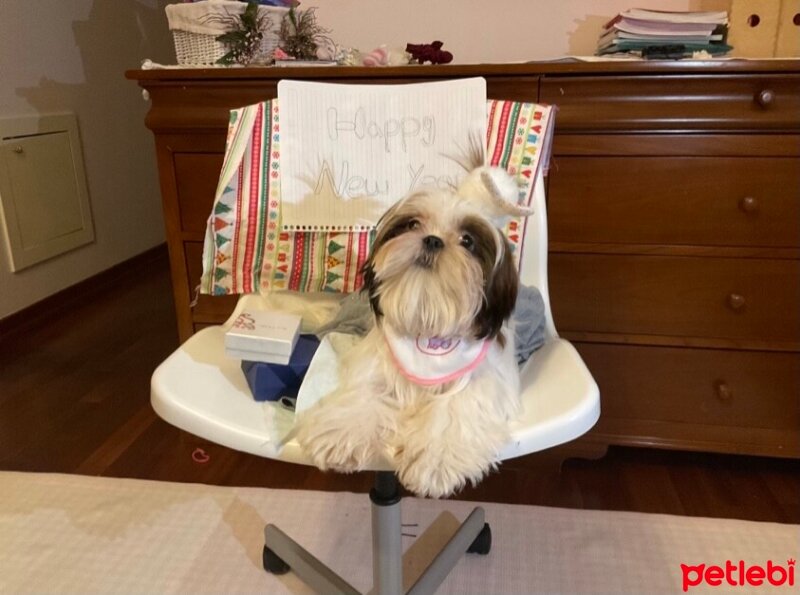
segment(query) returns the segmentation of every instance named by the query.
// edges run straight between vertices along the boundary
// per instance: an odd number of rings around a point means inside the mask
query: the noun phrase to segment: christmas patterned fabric
[[[359,272],[368,255],[375,232],[289,232],[281,230],[280,171],[280,134],[278,101],[272,100],[231,111],[225,156],[212,212],[208,220],[204,248],[200,293],[216,295],[268,292],[272,290],[351,292],[360,289],[362,282]],[[552,106],[491,99],[487,104],[487,164],[505,168],[519,183],[521,204],[530,204],[536,177],[542,174],[547,160],[554,119]],[[521,251],[526,219],[512,219],[504,230],[516,254]]]

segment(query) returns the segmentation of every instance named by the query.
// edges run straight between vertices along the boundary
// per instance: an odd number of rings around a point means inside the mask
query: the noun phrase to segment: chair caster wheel
[[[492,535],[490,525],[485,523],[481,531],[467,550],[467,553],[473,553],[481,555],[486,555],[490,552],[492,543]]]
[[[265,545],[263,549],[262,559],[264,570],[272,574],[279,575],[287,574],[290,570],[290,567],[270,549]]]

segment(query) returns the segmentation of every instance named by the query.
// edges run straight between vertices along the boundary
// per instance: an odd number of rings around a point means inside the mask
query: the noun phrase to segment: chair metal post
[[[399,487],[394,472],[376,472],[375,487],[369,492],[372,505],[372,540],[374,592],[378,595],[403,595],[402,560],[402,528]]]
[[[373,595],[404,595],[403,568],[401,498],[397,479],[393,472],[377,472],[374,486],[370,493],[372,514]],[[285,566],[276,572],[292,571],[316,592],[328,594],[356,595],[358,591],[351,585],[274,525],[268,525],[265,529],[265,544]],[[409,590],[410,595],[430,595],[435,591],[474,542],[484,526],[484,510],[477,506]],[[265,560],[265,570],[269,567]]]

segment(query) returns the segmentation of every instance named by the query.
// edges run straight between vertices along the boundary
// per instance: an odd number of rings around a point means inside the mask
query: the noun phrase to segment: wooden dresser
[[[623,444],[800,458],[800,61],[753,61],[494,65],[431,67],[131,71],[126,74],[149,92],[151,107],[145,122],[155,136],[179,330],[182,341],[201,327],[222,322],[232,310],[236,298],[202,296],[191,306],[200,275],[203,234],[222,160],[229,109],[274,97],[280,77],[336,82],[399,83],[484,75],[490,97],[548,103],[559,106],[553,159],[548,184],[551,295],[557,328],[581,353],[600,385],[603,411],[599,423],[584,440],[596,444]]]

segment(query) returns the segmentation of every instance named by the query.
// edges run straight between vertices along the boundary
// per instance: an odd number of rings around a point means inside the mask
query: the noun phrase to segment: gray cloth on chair
[[[316,334],[320,340],[326,335],[332,332],[360,335],[366,335],[373,325],[373,317],[367,296],[364,292],[358,291],[350,294],[342,300],[339,311],[331,322],[319,328]]]
[[[541,294],[537,288],[520,285],[515,308],[512,318],[515,329],[515,352],[518,364],[522,365],[545,341],[545,327],[544,304]],[[360,335],[365,335],[373,325],[373,317],[366,294],[356,291],[342,301],[340,309],[333,320],[319,329],[316,334],[320,339],[332,332]]]
[[[515,330],[515,354],[519,365],[524,364],[535,350],[542,346],[545,341],[545,308],[543,299],[540,292],[536,287],[520,285],[514,312],[512,318]]]

